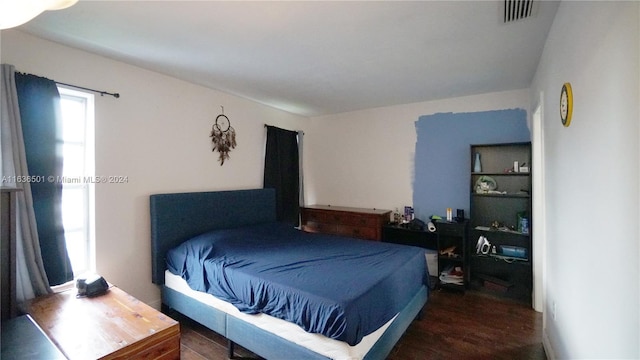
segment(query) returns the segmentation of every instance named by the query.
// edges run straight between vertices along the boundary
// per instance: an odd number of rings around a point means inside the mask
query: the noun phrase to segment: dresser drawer
[[[341,223],[347,225],[362,227],[373,227],[381,225],[379,218],[364,215],[354,214],[346,214],[341,217]]]
[[[377,233],[376,228],[368,227],[363,227],[344,225],[337,225],[337,234],[339,235],[358,238],[367,239],[380,240],[377,237]]]
[[[331,213],[326,211],[321,210],[305,209],[303,212],[303,222],[314,223],[322,223],[333,222],[333,217]]]
[[[337,225],[330,223],[308,222],[302,226],[303,230],[308,232],[321,233],[325,233],[332,234],[337,233],[338,229],[337,230]]]

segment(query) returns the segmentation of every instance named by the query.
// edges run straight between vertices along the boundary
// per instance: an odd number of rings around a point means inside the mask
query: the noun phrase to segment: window
[[[75,276],[95,269],[94,193],[94,184],[92,180],[95,174],[94,137],[94,95],[62,87],[58,87],[61,99],[62,127],[63,172],[62,181],[63,188],[62,197],[62,215],[66,241],[66,245],[70,260]]]

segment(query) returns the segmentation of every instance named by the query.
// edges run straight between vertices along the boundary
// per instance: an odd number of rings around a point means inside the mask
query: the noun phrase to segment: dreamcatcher
[[[222,166],[225,160],[229,158],[229,152],[236,147],[236,133],[234,128],[230,125],[230,121],[226,115],[224,115],[224,109],[222,106],[222,113],[217,116],[210,135],[212,139],[213,147],[212,151],[218,151],[220,164]]]

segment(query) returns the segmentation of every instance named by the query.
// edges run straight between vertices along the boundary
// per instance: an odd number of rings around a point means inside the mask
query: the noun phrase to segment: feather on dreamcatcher
[[[219,156],[218,161],[220,161],[220,165],[223,166],[225,160],[229,158],[229,152],[237,146],[235,129],[231,126],[230,121],[227,116],[224,115],[224,110],[222,107],[222,113],[217,116],[210,135],[212,139],[213,147],[212,151],[219,151]]]

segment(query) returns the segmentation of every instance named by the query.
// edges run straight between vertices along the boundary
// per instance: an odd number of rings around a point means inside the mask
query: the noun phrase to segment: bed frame
[[[164,286],[165,256],[167,251],[194,236],[211,230],[243,226],[276,221],[275,193],[274,189],[253,189],[228,191],[157,194],[150,196],[152,257],[152,282],[161,286],[162,304],[183,314],[227,338],[230,343],[230,358],[232,354],[232,344],[235,343],[267,359],[326,359],[328,358],[284,339],[274,334],[211,307],[169,288]],[[420,312],[427,300],[428,290],[423,286],[416,294],[365,356],[366,360],[385,359],[407,328]]]

